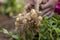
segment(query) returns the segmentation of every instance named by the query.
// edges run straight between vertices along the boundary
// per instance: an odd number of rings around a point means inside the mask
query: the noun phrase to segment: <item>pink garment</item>
[[[3,3],[4,1],[5,0],[0,0],[0,3]]]
[[[56,4],[55,12],[59,14],[60,14],[60,2],[58,2],[57,6]]]

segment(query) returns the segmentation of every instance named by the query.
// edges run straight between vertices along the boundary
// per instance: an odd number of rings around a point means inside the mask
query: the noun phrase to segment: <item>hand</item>
[[[42,6],[42,10],[43,9],[50,7],[54,8],[56,5],[58,1],[54,0],[49,0],[44,6],[44,4],[40,6]]]
[[[7,2],[7,0],[0,0],[0,4],[3,4]]]
[[[46,8],[48,9],[44,9],[42,12],[42,14],[43,12],[42,17],[46,17],[47,16],[49,18],[53,16],[54,14],[54,9],[50,8]]]
[[[2,2],[4,2],[4,0],[0,0],[0,4]]]
[[[43,17],[48,16],[49,18],[53,16],[55,7],[57,3],[55,0],[49,0],[46,4],[42,4],[41,6],[43,10],[43,14],[42,15]]]
[[[39,11],[39,7],[42,1],[43,0],[29,0],[27,4],[25,5],[24,10],[26,11],[30,11],[31,9],[35,9],[38,13]]]

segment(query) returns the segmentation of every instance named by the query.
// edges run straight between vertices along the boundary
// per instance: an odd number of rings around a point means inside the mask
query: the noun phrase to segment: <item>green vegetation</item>
[[[40,27],[40,30],[38,35],[40,36],[36,38],[39,40],[60,40],[60,15],[57,15],[57,14],[52,17],[53,18],[48,19],[48,17],[45,17]],[[17,39],[21,40],[18,38],[22,38],[19,36],[18,37],[16,33],[16,35],[11,33],[12,32],[9,32],[5,29],[4,29],[1,31],[0,32],[2,32],[12,37],[12,38],[16,38],[14,39],[19,40]],[[29,35],[31,34],[28,30],[27,34],[28,38],[27,36],[27,40],[30,40],[30,36]],[[18,35],[19,35],[19,34],[18,33]]]
[[[0,5],[0,10],[1,8],[0,13],[1,14],[5,14],[11,16],[15,15],[22,11],[23,7],[24,7],[24,3],[23,0],[21,0],[23,1],[19,0],[18,1],[20,1],[20,3],[18,3],[17,0],[12,0],[7,0],[5,3]]]
[[[41,25],[40,30],[40,40],[60,40],[59,38],[60,34],[59,36],[60,32],[60,15],[57,15],[57,14],[52,17],[53,18],[48,19],[48,17],[45,17]]]

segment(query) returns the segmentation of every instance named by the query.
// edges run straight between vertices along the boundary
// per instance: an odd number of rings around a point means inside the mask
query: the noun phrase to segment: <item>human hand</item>
[[[28,0],[28,3],[25,5],[24,10],[27,11],[31,11],[29,10],[34,9],[38,12],[39,11],[39,7],[42,1],[43,0]]]
[[[43,10],[43,14],[42,15],[43,17],[48,16],[49,18],[53,16],[54,14],[54,10],[57,3],[57,1],[55,0],[49,0],[46,4],[42,4],[41,6]]]
[[[0,0],[0,4],[6,3],[7,0]]]

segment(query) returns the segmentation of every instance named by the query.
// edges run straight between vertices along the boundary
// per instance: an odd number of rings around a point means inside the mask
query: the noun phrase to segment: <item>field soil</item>
[[[14,20],[12,20],[12,18],[7,17],[9,16],[4,15],[0,15],[0,30],[3,28],[7,29],[9,31],[13,31],[15,25],[14,24]],[[7,35],[0,32],[0,40],[9,40],[10,37]]]

